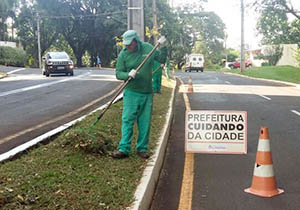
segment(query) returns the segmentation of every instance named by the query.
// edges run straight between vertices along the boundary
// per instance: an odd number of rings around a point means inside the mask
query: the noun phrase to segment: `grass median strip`
[[[111,158],[110,154],[118,145],[121,135],[121,124],[122,102],[119,102],[111,107],[96,126],[91,135],[88,135],[84,132],[80,132],[82,127],[88,127],[92,124],[99,113],[94,113],[70,129],[65,131],[47,144],[42,144],[35,148],[28,151],[15,160],[5,162],[0,164],[0,209],[125,209],[134,201],[134,192],[142,176],[143,170],[146,166],[147,162],[136,155],[135,150],[136,135],[137,131],[135,126],[132,148],[132,152],[129,158],[120,160],[116,160]],[[155,94],[154,99],[153,115],[151,127],[150,143],[149,145],[151,154],[154,150],[162,129],[165,122],[165,116],[169,107],[169,101],[171,97],[172,88],[163,85],[162,90],[162,94]]]
[[[255,67],[247,69],[242,73],[241,74],[240,69],[236,69],[228,71],[229,72],[236,73],[249,76],[251,77],[269,79],[283,81],[295,83],[300,83],[300,72],[299,68],[294,67],[290,66],[268,66],[264,67]]]

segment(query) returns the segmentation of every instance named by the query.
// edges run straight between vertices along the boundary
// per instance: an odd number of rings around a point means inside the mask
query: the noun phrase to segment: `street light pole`
[[[144,0],[128,0],[128,29],[132,29],[136,31],[138,34],[141,41],[144,41],[145,34],[144,19]]]
[[[241,0],[241,56],[240,54],[241,60],[240,69],[242,73],[245,69],[245,57],[244,40],[244,0]]]
[[[40,37],[40,18],[38,12],[37,15],[37,36],[38,52],[38,57],[39,65],[39,69],[41,69],[41,52]]]

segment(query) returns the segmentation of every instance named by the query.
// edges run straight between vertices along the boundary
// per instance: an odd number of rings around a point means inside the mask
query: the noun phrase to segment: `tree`
[[[299,29],[300,25],[300,12],[299,8],[295,8],[291,1],[283,0],[256,0],[253,5],[260,14],[260,17],[257,26],[258,31],[263,35],[262,43],[265,44],[300,43],[300,33]],[[294,17],[292,21],[287,15],[291,15]]]
[[[284,11],[268,7],[261,11],[261,12],[257,25],[257,29],[259,33],[261,33],[263,36],[262,40],[262,44],[272,44],[289,43],[290,32],[290,27],[288,22],[288,18],[285,12]]]
[[[213,12],[203,12],[195,16],[196,22],[199,23],[193,27],[197,27],[197,30],[201,33],[198,37],[198,42],[199,46],[195,47],[193,51],[196,52],[204,54],[206,58],[206,60],[210,61],[214,64],[218,64],[222,57],[225,53],[225,49],[223,45],[225,37],[225,32],[224,34],[225,26],[225,25],[219,17]]]
[[[270,65],[275,66],[281,57],[282,55],[283,48],[279,45],[271,45],[267,47],[266,47],[263,52],[263,58],[267,60],[268,60],[269,64]]]
[[[85,51],[90,51],[91,56],[95,58],[97,54],[101,56],[103,63],[107,64],[114,55],[113,52],[115,43],[114,42],[114,37],[120,34],[120,30],[124,30],[125,26],[120,26],[120,23],[119,23],[107,18],[113,16],[111,15],[123,14],[125,10],[124,11],[125,0],[112,0],[108,1],[90,0],[85,0],[81,1],[75,0],[54,0],[50,1],[46,0],[38,0],[40,6],[52,16],[52,18],[56,16],[58,17],[55,21],[56,31],[62,34],[72,48],[77,61],[77,66],[81,66],[82,62],[81,60]],[[68,13],[68,16],[64,15]]]
[[[189,37],[189,32],[186,27],[187,27],[179,17],[178,13],[170,8],[168,4],[163,0],[157,1],[158,19],[158,26],[159,26],[158,30],[159,34],[167,36],[168,44],[168,57],[176,63],[179,70],[185,61],[184,56],[190,53],[192,45],[192,41],[190,35]],[[152,14],[152,1],[146,1],[146,7],[145,13],[146,19],[145,23],[148,28],[153,29]],[[153,41],[153,30],[148,40],[149,41]]]
[[[8,17],[15,18],[15,8],[18,2],[18,0],[1,0],[0,3],[0,40],[6,40],[8,39],[7,28],[6,19],[7,21]]]
[[[295,8],[291,1],[283,0],[255,0],[253,4],[257,11],[261,11],[259,12],[272,8],[275,10],[279,10],[283,12],[284,13],[293,15],[296,19],[300,19],[300,12],[299,8]]]
[[[22,8],[20,9],[20,13],[16,20],[15,26],[18,30],[17,33],[24,48],[26,52],[34,58],[34,63],[31,64],[34,66],[38,66],[37,36],[37,14],[43,14],[43,11],[38,8],[37,5],[31,5],[23,4]],[[42,56],[48,48],[54,43],[56,42],[58,36],[58,32],[56,30],[55,25],[53,25],[52,19],[47,18],[45,17],[40,18],[41,50]]]

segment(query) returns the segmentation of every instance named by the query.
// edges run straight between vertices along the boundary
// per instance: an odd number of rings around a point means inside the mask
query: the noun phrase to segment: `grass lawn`
[[[240,69],[238,69],[227,71],[229,72],[236,73],[249,76],[252,77],[270,79],[283,81],[296,83],[300,84],[300,68],[298,68],[290,66],[269,66],[267,67],[256,67],[247,69],[242,73],[240,73]]]
[[[117,146],[119,142],[121,134],[121,124],[122,102],[119,102],[111,107],[96,125],[94,129],[87,129],[95,120],[99,112],[89,116],[74,127],[65,131],[52,140],[47,144],[41,144],[35,148],[31,149],[14,160],[4,162],[0,164],[0,209],[37,209],[41,210],[45,209],[74,209],[78,210],[95,209],[116,209],[125,210],[134,200],[134,194],[147,162],[135,155],[135,148],[136,134],[133,138],[132,152],[129,158],[120,160],[111,159],[111,153]],[[153,153],[161,131],[165,122],[165,116],[169,107],[169,101],[171,97],[172,89],[169,85],[174,83],[170,80],[162,88],[162,94],[155,94],[154,99],[154,105],[150,141],[150,153]],[[135,134],[137,133],[135,125]]]

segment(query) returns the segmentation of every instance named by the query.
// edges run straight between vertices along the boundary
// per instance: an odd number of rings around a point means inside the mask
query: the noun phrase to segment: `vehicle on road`
[[[185,72],[189,71],[190,72],[194,70],[198,72],[199,71],[203,72],[204,68],[204,56],[201,54],[191,54],[187,56],[186,61],[185,68]]]
[[[70,58],[68,54],[65,52],[48,52],[43,59],[44,63],[43,68],[43,75],[47,76],[47,77],[52,74],[64,74],[72,76],[74,75],[73,71],[74,65],[73,67],[73,62]]]
[[[231,63],[230,64],[229,62],[228,67],[232,69],[236,68],[240,68],[240,61],[236,61]],[[252,67],[252,62],[248,60],[245,60],[245,67],[248,68]]]

